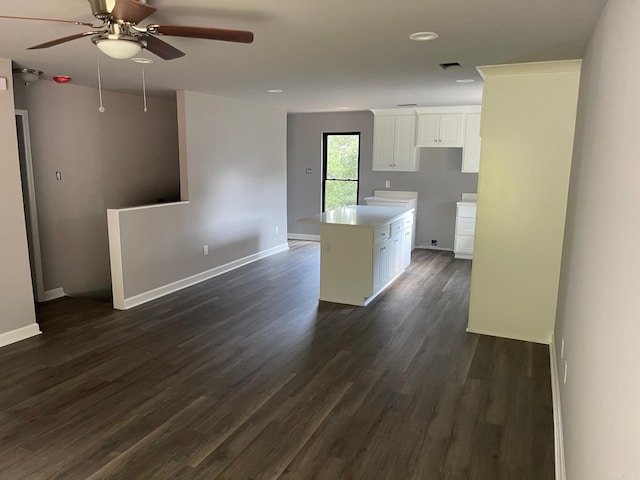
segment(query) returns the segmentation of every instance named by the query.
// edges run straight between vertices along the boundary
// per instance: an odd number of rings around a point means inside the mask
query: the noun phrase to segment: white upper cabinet
[[[463,147],[465,113],[423,113],[418,115],[418,125],[416,142],[416,146],[421,147]]]
[[[375,116],[374,123],[373,167],[373,170],[392,170],[395,153],[395,116],[385,116]]]
[[[479,173],[481,144],[480,129],[480,113],[469,113],[466,118],[465,132],[463,152],[462,163],[462,173]]]
[[[415,146],[415,115],[405,115],[403,116],[396,116],[395,139],[395,155],[394,170],[399,171],[419,171],[419,166],[418,160],[419,154]]]
[[[420,147],[432,147],[463,148],[462,172],[477,173],[479,169],[480,153],[480,106],[454,106],[450,107],[420,107],[413,109],[385,109],[373,110],[374,120],[373,171],[418,171],[420,164]]]
[[[419,153],[415,147],[415,115],[413,111],[408,115],[405,110],[397,116],[390,111],[384,111],[384,115],[374,111],[374,134],[373,157],[373,170],[386,171],[418,171],[419,167],[418,157]]]

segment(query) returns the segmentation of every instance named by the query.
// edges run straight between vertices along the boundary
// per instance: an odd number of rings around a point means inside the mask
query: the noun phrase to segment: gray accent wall
[[[25,220],[23,207],[16,130],[12,81],[12,66],[10,60],[0,58],[0,77],[7,78],[8,90],[0,92],[0,163],[3,171],[0,177],[0,316],[0,335],[35,323],[34,301],[29,266]]]
[[[178,200],[180,195],[176,100],[148,98],[148,112],[144,113],[142,97],[103,91],[105,113],[98,112],[98,89],[73,85],[61,85],[43,79],[26,87],[17,85],[17,104],[28,111],[29,118],[45,291],[62,287],[67,295],[106,298],[111,296],[111,285],[106,210],[154,203],[161,199],[168,201]],[[56,171],[61,172],[62,180],[56,180]]]
[[[361,132],[359,203],[363,204],[365,197],[371,196],[376,189],[384,189],[386,180],[390,180],[390,190],[418,191],[419,195],[416,237],[416,246],[431,246],[431,240],[437,240],[438,248],[453,250],[456,207],[455,202],[460,199],[462,193],[476,193],[478,174],[461,173],[462,149],[446,148],[421,148],[420,172],[372,172],[373,126],[373,113],[369,111],[355,112],[301,114],[289,114],[287,126],[288,222],[288,233],[314,235],[319,233],[317,226],[299,224],[295,221],[321,212],[322,180],[322,140],[324,132]],[[305,174],[308,168],[312,169],[312,174]]]

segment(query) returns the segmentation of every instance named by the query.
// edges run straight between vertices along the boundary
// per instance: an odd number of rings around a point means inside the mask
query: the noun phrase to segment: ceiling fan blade
[[[104,31],[92,31],[88,32],[85,32],[64,37],[30,47],[28,48],[29,50],[46,48],[57,45],[87,36],[96,34],[105,33]]]
[[[63,23],[67,23],[77,25],[88,26],[94,28],[100,27],[92,24],[93,23],[74,21],[69,20],[53,19],[46,18],[30,17],[24,17],[8,16],[0,15],[0,18],[11,19],[26,20],[43,21]]]
[[[252,43],[254,39],[253,33],[249,31],[221,29],[217,28],[167,25],[158,25],[153,27],[156,32],[162,35],[195,38],[217,40],[242,43]]]
[[[136,0],[117,0],[111,14],[112,18],[133,24],[137,24],[158,10],[154,7],[145,3],[142,3]]]
[[[185,53],[176,48],[172,46],[166,42],[155,37],[150,35],[145,38],[146,42],[146,49],[165,60],[170,60],[182,57]]]

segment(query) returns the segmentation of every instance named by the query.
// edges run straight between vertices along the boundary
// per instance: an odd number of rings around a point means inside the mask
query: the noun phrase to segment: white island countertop
[[[369,206],[355,205],[336,209],[304,219],[297,220],[298,223],[315,224],[340,225],[372,228],[392,222],[413,210],[412,208],[377,206]]]

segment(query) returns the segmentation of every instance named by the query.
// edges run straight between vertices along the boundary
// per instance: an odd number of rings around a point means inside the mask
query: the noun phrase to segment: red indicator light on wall
[[[71,82],[71,77],[67,76],[58,75],[53,77],[53,80],[58,83],[65,84]]]

